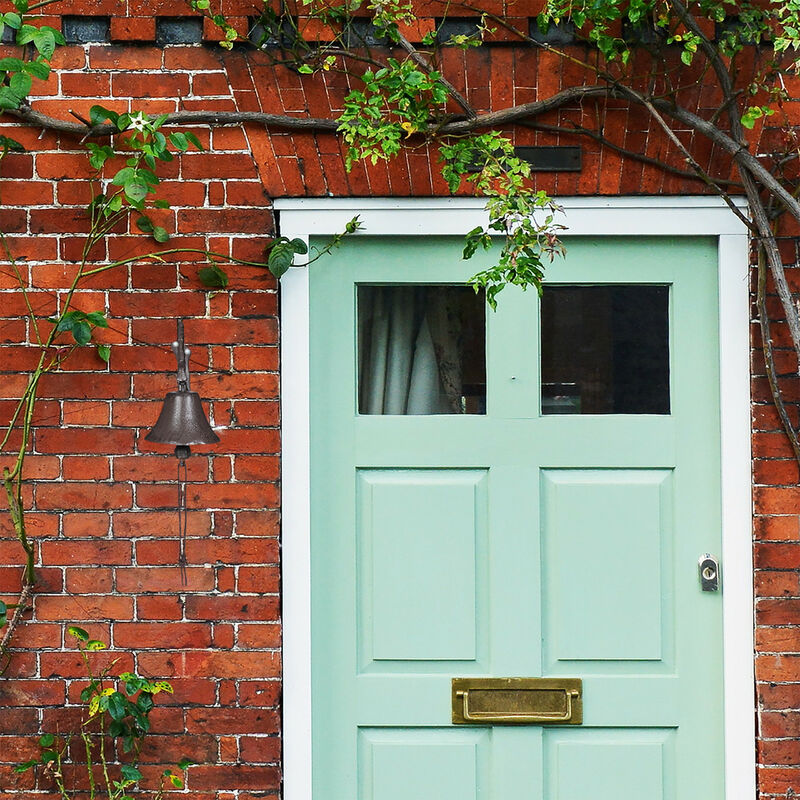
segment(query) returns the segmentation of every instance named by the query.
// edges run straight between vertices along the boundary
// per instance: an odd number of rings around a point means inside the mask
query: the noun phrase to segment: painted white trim
[[[750,426],[748,236],[745,225],[716,197],[638,197],[594,198],[558,198],[566,213],[567,235],[593,236],[614,235],[718,236],[722,471],[724,690],[726,800],[752,800],[756,791],[756,761],[754,715],[754,653]],[[311,800],[311,723],[309,375],[309,290],[307,269],[293,269],[283,278],[281,294],[281,349],[283,542],[284,800]],[[361,215],[364,235],[458,235],[487,220],[483,202],[475,198],[349,199],[276,200],[282,235],[301,238],[338,233],[355,214]]]
[[[282,448],[282,529],[283,681],[283,754],[284,798],[311,798],[311,586],[310,563],[310,472],[309,275],[307,269],[292,269],[283,277],[281,285],[281,355],[280,364],[281,398],[291,398],[290,402],[281,402]]]
[[[722,558],[725,748],[727,800],[749,800],[756,797],[756,765],[754,714],[754,625],[751,476],[752,472],[749,355],[749,242],[747,234],[731,235],[719,235],[718,246],[719,280],[719,304],[721,471],[723,543]]]

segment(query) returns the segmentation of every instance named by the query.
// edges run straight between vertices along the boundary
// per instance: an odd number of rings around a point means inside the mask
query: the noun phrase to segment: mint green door
[[[459,284],[480,266],[460,259],[459,241],[450,238],[357,238],[311,267],[312,677],[313,800],[723,800],[723,754],[721,593],[701,591],[697,559],[721,550],[716,252],[714,239],[600,238],[567,240],[567,259],[548,268],[548,282],[561,290],[597,287],[661,287],[666,317],[662,373],[665,408],[619,411],[635,392],[623,389],[614,408],[596,414],[568,383],[542,390],[544,362],[553,370],[580,351],[591,373],[595,337],[586,334],[560,355],[544,350],[537,293],[504,289],[496,312],[485,311],[485,414],[359,414],[358,286]],[[579,725],[452,725],[451,678],[472,676],[582,678],[583,722]],[[629,353],[650,335],[644,329],[630,332]],[[570,312],[546,325],[572,325]],[[581,301],[597,316],[592,292]],[[645,390],[659,378],[645,375]]]

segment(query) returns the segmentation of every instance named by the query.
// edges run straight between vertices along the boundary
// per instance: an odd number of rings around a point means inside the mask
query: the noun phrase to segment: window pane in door
[[[541,345],[542,371],[541,414],[670,414],[669,359],[669,287],[654,285],[592,285],[588,286],[546,286],[541,299]]]
[[[423,415],[430,414],[485,414],[486,405],[485,322],[485,297],[467,286],[407,285],[396,286],[359,285],[357,289],[358,343],[358,407],[361,414]]]

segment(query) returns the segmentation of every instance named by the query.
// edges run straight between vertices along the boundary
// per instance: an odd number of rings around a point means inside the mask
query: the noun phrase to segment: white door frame
[[[719,291],[722,508],[722,526],[725,758],[725,800],[753,800],[756,789],[754,706],[754,642],[751,484],[749,338],[749,241],[746,227],[719,199],[711,197],[557,198],[564,209],[568,236],[644,235],[657,236],[712,236],[718,239]],[[281,280],[281,315],[283,660],[283,748],[284,800],[311,800],[311,638],[309,388],[309,270],[294,267]],[[487,220],[483,201],[471,198],[431,198],[371,199],[277,199],[280,235],[304,239],[341,232],[352,217],[359,214],[365,235],[415,236],[460,235]]]

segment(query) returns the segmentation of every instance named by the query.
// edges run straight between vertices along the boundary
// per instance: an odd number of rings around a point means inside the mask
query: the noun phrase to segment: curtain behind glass
[[[461,313],[452,287],[429,286],[359,286],[358,292],[359,411],[363,414],[423,415],[427,414],[462,413],[463,371],[460,341]]]

